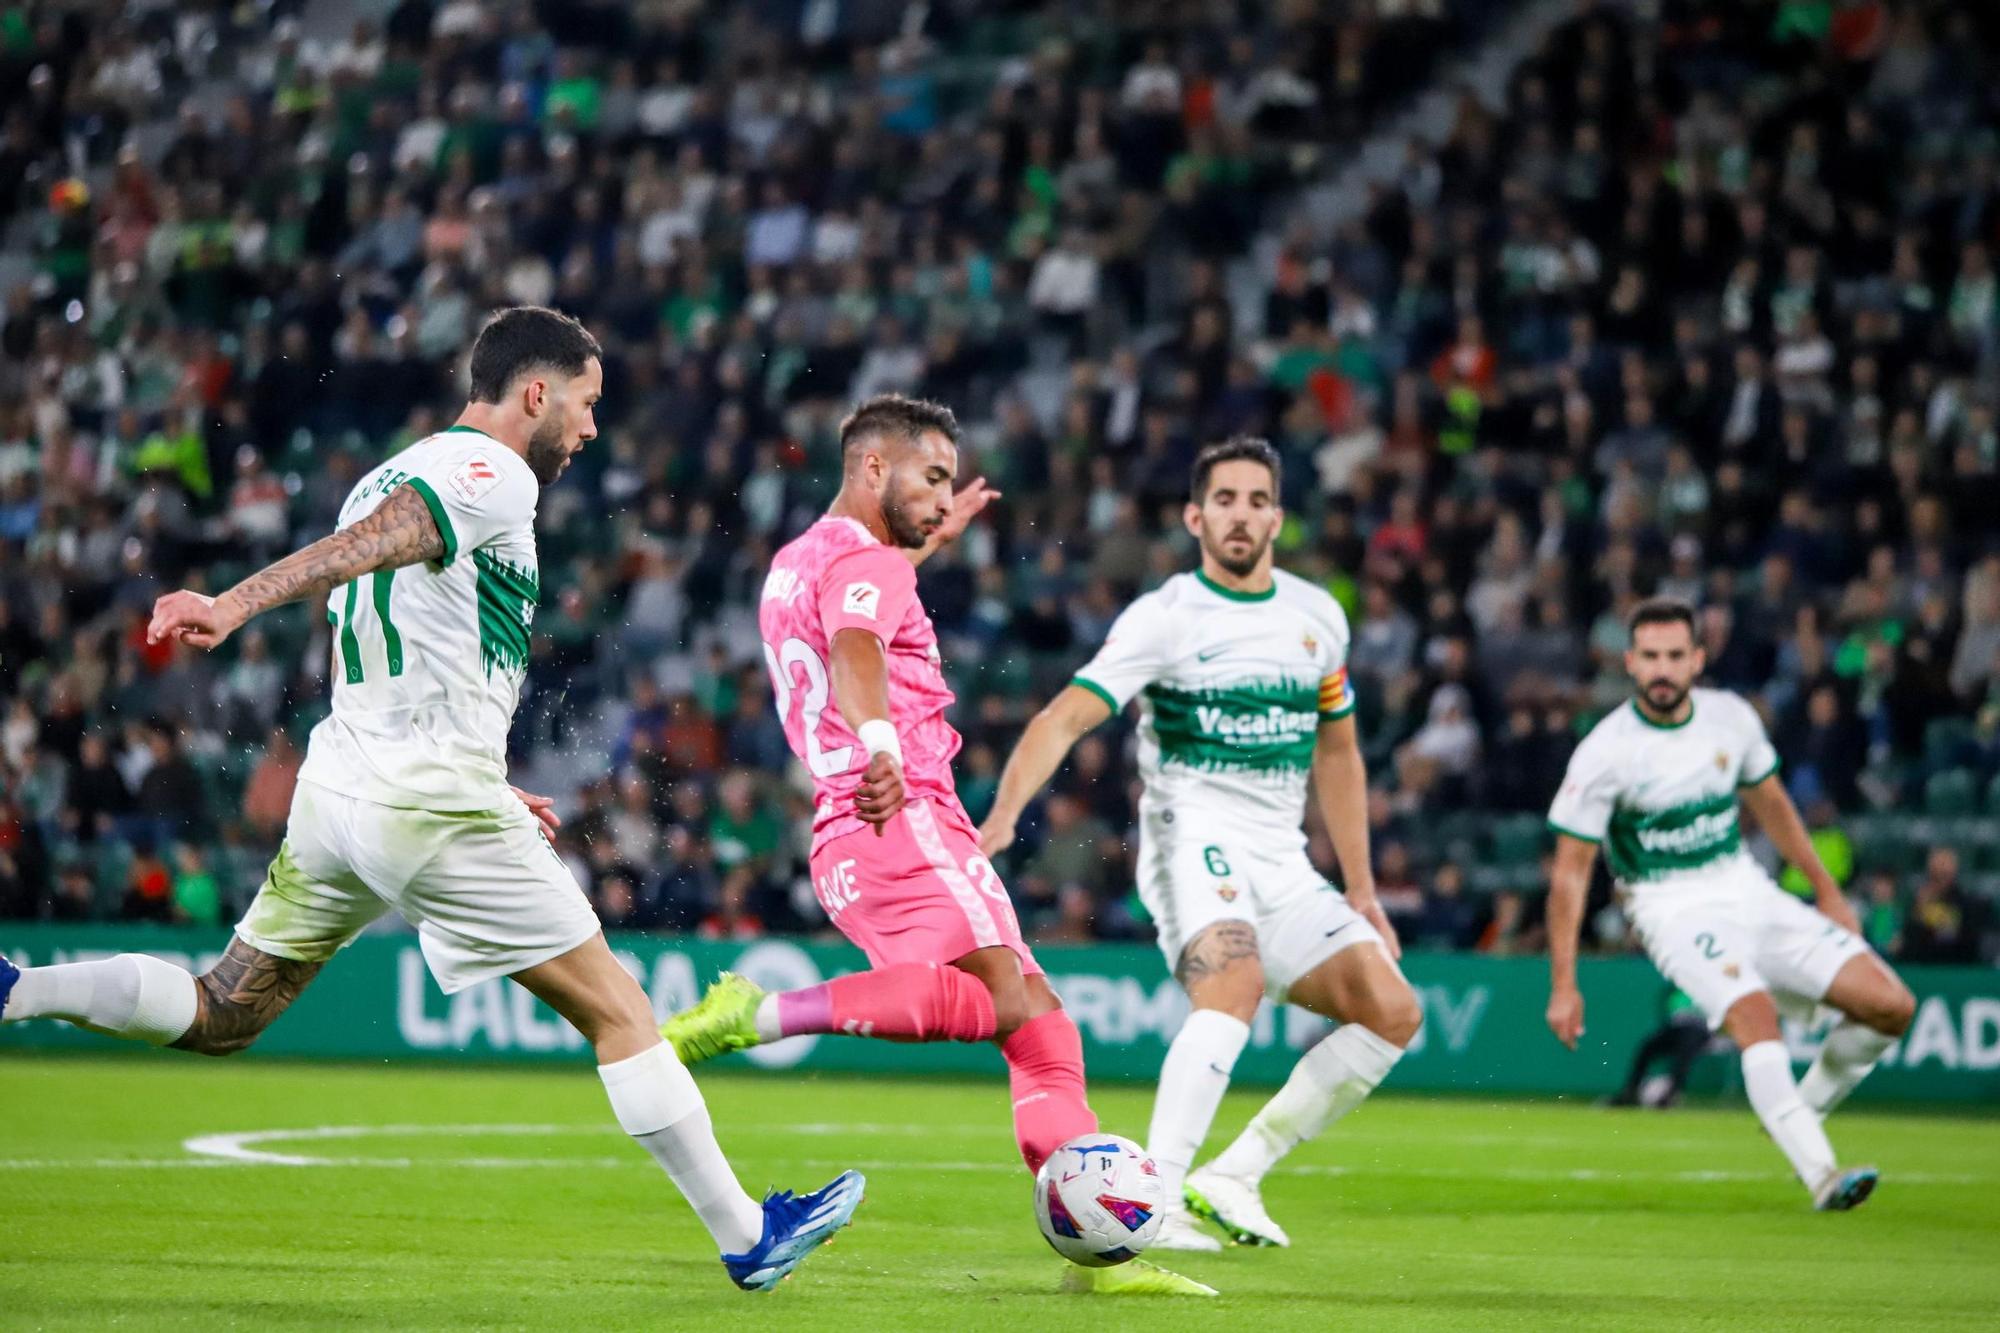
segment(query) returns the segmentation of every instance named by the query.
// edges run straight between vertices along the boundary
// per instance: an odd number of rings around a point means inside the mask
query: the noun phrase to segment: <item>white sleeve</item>
[[[1739,698],[1735,701],[1742,712],[1746,743],[1737,782],[1738,787],[1749,787],[1759,784],[1779,771],[1780,759],[1766,731],[1761,717],[1752,704]]]
[[[1546,821],[1554,831],[1593,843],[1601,842],[1605,836],[1619,788],[1618,772],[1599,748],[1587,738],[1572,756],[1563,783],[1552,804]]]
[[[1170,664],[1174,638],[1172,619],[1154,596],[1145,596],[1134,602],[1117,618],[1097,655],[1074,676],[1072,683],[1098,695],[1117,713],[1145,686],[1160,677]]]
[[[540,488],[528,468],[517,458],[500,458],[505,446],[484,442],[458,450],[443,451],[404,480],[425,500],[445,542],[439,566],[448,566],[461,554],[477,550],[504,533],[533,522]]]
[[[1322,613],[1328,636],[1322,647],[1322,675],[1319,687],[1318,710],[1322,721],[1337,720],[1352,713],[1357,702],[1347,668],[1350,632],[1345,612],[1337,600],[1328,594]]]

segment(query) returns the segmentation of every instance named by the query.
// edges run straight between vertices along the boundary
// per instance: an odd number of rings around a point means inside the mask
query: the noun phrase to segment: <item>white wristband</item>
[[[871,757],[878,754],[887,754],[901,764],[903,760],[899,739],[893,724],[885,719],[875,719],[864,723],[858,728],[856,734]]]

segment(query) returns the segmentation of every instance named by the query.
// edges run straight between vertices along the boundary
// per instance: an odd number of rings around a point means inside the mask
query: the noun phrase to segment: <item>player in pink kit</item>
[[[957,422],[943,405],[883,394],[861,404],[842,425],[844,484],[826,516],[778,553],[763,588],[760,615],[763,648],[788,742],[812,775],[816,794],[811,871],[817,896],[832,922],[867,955],[872,969],[796,991],[768,995],[746,978],[726,973],[694,1007],[670,1019],[662,1031],[687,1063],[800,1034],[841,1034],[904,1041],[996,1041],[1009,1067],[1017,1143],[1031,1173],[1062,1142],[1098,1129],[1086,1097],[1080,1035],[1025,942],[1005,887],[979,848],[977,831],[956,797],[950,765],[962,741],[943,714],[955,699],[944,680],[935,630],[917,597],[916,565],[959,532],[993,496],[979,480],[955,497]],[[1202,1285],[1136,1262],[1116,1269],[1072,1269],[1071,1284],[1098,1290],[1214,1293]]]

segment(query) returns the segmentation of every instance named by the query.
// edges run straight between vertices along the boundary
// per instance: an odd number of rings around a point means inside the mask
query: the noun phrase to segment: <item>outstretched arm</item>
[[[1111,708],[1097,692],[1072,683],[1032,719],[1005,765],[993,807],[981,830],[981,850],[989,858],[1013,843],[1018,820],[1027,803],[1043,788],[1076,741],[1111,716]]]
[[[1373,876],[1367,813],[1367,776],[1353,713],[1322,722],[1318,729],[1312,767],[1314,788],[1340,867],[1343,889],[1349,904],[1377,929],[1393,959],[1401,956],[1400,944],[1396,931],[1378,902]]]
[[[1811,884],[1819,911],[1854,935],[1861,934],[1859,922],[1836,881],[1824,865],[1792,801],[1776,773],[1742,790],[1742,799],[1785,860],[1799,869]]]
[[[214,648],[249,619],[275,606],[319,596],[368,572],[440,559],[446,551],[443,536],[425,500],[412,486],[398,486],[378,508],[360,520],[255,573],[216,598],[182,589],[157,600],[147,637],[154,643],[173,636],[201,648]]]
[[[1551,996],[1545,1018],[1555,1036],[1573,1051],[1584,1030],[1584,1006],[1576,978],[1577,955],[1583,912],[1597,852],[1596,844],[1579,837],[1558,832],[1553,874],[1546,909],[1551,971]]]

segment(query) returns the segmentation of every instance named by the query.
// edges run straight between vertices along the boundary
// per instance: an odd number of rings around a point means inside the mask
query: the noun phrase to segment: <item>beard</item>
[[[1229,554],[1227,549],[1222,543],[1210,544],[1205,538],[1202,543],[1204,551],[1232,576],[1240,578],[1248,576],[1253,573],[1270,548],[1273,538],[1267,536],[1262,542],[1253,541],[1248,554],[1240,557]],[[1229,536],[1249,535],[1233,533]]]
[[[1649,683],[1643,688],[1642,693],[1646,703],[1660,713],[1671,714],[1677,711],[1690,692],[1691,686],[1680,686],[1670,681],[1658,680]]]
[[[921,549],[928,543],[929,535],[920,522],[911,516],[908,506],[885,493],[881,503],[881,510],[884,523],[896,545],[906,549]]]
[[[566,465],[569,455],[564,445],[562,423],[552,419],[539,426],[528,442],[525,459],[541,485],[545,487],[554,483]]]

